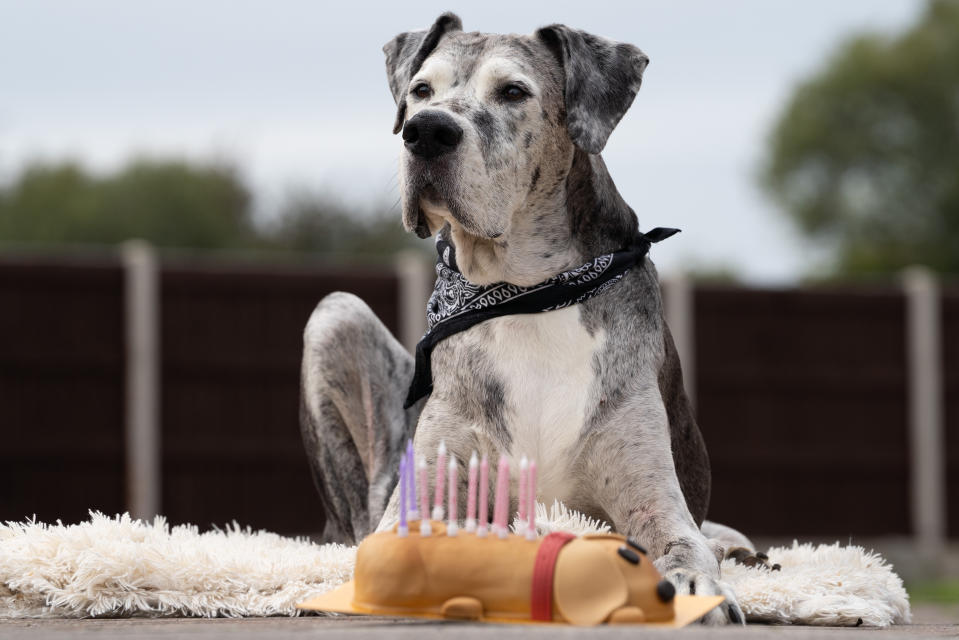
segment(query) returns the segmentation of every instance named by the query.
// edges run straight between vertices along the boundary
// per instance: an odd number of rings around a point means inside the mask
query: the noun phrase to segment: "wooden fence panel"
[[[755,535],[862,536],[910,533],[904,300],[899,290],[756,290],[699,285],[695,290],[698,416],[711,455],[714,479],[711,517]],[[233,521],[287,533],[319,533],[324,519],[310,476],[298,429],[298,386],[303,327],[316,303],[331,290],[352,291],[364,299],[395,334],[399,318],[398,281],[393,271],[201,263],[165,260],[161,275],[161,407],[163,459],[162,510],[172,522],[191,522],[203,527]],[[124,369],[123,272],[118,260],[76,261],[0,257],[0,419],[5,445],[0,451],[0,519],[82,520],[90,507],[113,513],[124,510]],[[959,288],[943,294],[943,359],[946,400],[947,492],[950,536],[959,538]]]
[[[42,521],[78,522],[86,518],[88,508],[111,514],[124,511],[124,349],[122,272],[117,261],[36,263],[32,260],[0,259],[0,423],[4,446],[0,450],[0,521],[18,520],[35,515]]]
[[[700,287],[695,294],[696,321],[698,416],[712,460],[713,490],[709,517],[755,535],[877,535],[910,533],[903,296],[897,291],[771,291]]]
[[[298,389],[303,330],[310,313],[322,297],[333,290],[351,291],[362,297],[393,332],[397,330],[398,282],[392,271],[325,270],[321,272],[289,269],[271,271],[220,267],[215,270],[169,265],[164,268],[161,287],[162,333],[163,510],[173,522],[192,522],[202,526],[233,521],[286,533],[316,534],[320,532],[325,518],[310,476],[298,426]]]

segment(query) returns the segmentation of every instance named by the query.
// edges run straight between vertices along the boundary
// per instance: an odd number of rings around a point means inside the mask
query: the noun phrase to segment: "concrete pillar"
[[[399,303],[400,311],[398,340],[412,353],[417,343],[426,331],[426,306],[432,290],[434,278],[434,272],[428,260],[422,253],[412,250],[398,252],[395,261],[395,266],[399,279]]]
[[[945,545],[946,533],[946,521],[944,417],[940,297],[938,284],[934,274],[924,267],[911,267],[903,271],[902,280],[906,298],[906,346],[907,352],[911,499],[913,532],[922,557],[931,562],[940,557]]]
[[[159,361],[159,284],[157,259],[153,248],[144,241],[132,240],[123,244],[121,248],[124,277],[126,350],[126,413],[125,420],[126,452],[126,508],[134,518],[151,519],[161,511],[161,459],[159,389],[160,366]]]

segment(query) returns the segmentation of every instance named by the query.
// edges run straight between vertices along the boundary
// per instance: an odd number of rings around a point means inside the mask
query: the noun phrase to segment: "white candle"
[[[488,514],[489,472],[489,464],[487,455],[484,454],[480,463],[480,475],[478,491],[478,519],[477,536],[481,538],[487,536],[488,526]]]
[[[446,455],[446,451],[445,441],[441,441],[437,453],[434,500],[434,505],[432,515],[432,520],[442,521],[444,517],[443,506],[443,495],[445,487]]]
[[[418,463],[420,508],[423,516],[420,522],[420,532],[422,536],[427,536],[431,535],[430,512],[428,506],[428,466],[425,457],[421,456]]]
[[[535,461],[530,461],[528,472],[529,477],[528,482],[528,525],[526,533],[527,540],[533,541],[537,539],[536,520],[536,480],[537,467]]]

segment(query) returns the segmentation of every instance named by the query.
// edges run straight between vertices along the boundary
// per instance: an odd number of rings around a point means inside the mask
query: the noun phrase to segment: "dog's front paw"
[[[705,615],[701,620],[702,624],[718,625],[730,623],[739,624],[745,624],[745,617],[731,588],[723,581],[714,579],[706,574],[683,568],[676,568],[666,573],[664,577],[674,585],[677,594],[700,595],[721,595],[725,597],[725,601]]]

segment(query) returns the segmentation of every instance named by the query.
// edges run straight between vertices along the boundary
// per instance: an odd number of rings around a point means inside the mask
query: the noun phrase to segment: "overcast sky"
[[[897,31],[908,25],[924,7],[920,0],[760,0],[628,2],[388,2],[147,0],[0,1],[0,179],[10,180],[28,160],[78,158],[98,170],[109,171],[136,154],[234,160],[256,190],[258,208],[268,215],[287,189],[296,186],[333,190],[360,204],[392,204],[398,196],[395,174],[402,142],[390,132],[395,108],[386,83],[381,46],[398,32],[427,26],[442,10],[456,10],[468,30],[526,33],[556,21],[640,46],[651,59],[639,96],[606,147],[604,157],[624,197],[639,214],[641,227],[677,226],[685,233],[654,248],[653,257],[664,273],[686,266],[728,266],[755,283],[784,283],[802,274],[812,258],[780,213],[760,194],[755,178],[768,130],[796,82],[821,66],[843,35],[862,29]]]

